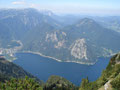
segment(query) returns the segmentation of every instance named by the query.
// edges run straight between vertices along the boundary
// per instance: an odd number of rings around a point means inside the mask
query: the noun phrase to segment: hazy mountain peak
[[[82,19],[81,20],[81,21],[88,22],[96,22],[92,19],[88,18],[84,18]]]
[[[93,25],[91,26],[95,25],[93,26],[98,25],[93,19],[85,18],[84,18],[82,19],[78,22],[76,26],[78,27],[81,26],[90,26]]]

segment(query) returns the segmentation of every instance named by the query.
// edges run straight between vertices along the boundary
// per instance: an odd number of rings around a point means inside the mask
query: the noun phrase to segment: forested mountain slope
[[[14,40],[19,41],[19,44],[21,44],[21,46],[19,50],[17,49],[15,53],[19,51],[24,51],[28,52],[28,51],[40,54],[54,58],[56,60],[66,62],[72,62],[84,64],[95,64],[98,58],[101,57],[105,57],[110,56],[119,51],[120,41],[119,43],[120,33],[117,32],[106,28],[102,25],[94,20],[89,18],[85,18],[81,19],[76,22],[71,24],[64,27],[64,25],[59,22],[60,21],[53,18],[54,15],[49,14],[41,12],[35,9],[29,8],[27,9],[6,9],[0,10],[0,48],[4,53],[4,51],[9,48],[3,46],[9,45],[10,42]]]

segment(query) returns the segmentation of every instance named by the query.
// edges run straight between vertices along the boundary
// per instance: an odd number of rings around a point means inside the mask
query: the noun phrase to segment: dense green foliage
[[[77,90],[77,87],[69,81],[64,78],[58,76],[54,76],[54,75],[50,77],[47,81],[45,85],[44,90]]]
[[[33,79],[26,77],[24,78],[26,79],[17,79],[13,78],[9,80],[4,83],[0,83],[0,90],[43,90],[42,85],[41,87],[39,83],[38,83]]]
[[[87,87],[88,87],[89,82],[88,78],[86,79],[82,79],[82,82],[80,86],[82,88],[79,90],[83,90]]]
[[[0,82],[5,82],[6,80],[10,80],[10,77],[6,75],[2,74],[0,74]]]
[[[27,75],[24,79],[22,78],[17,78],[19,79],[14,78],[8,79],[10,80],[6,80],[3,82],[2,83],[0,78],[0,90],[78,90],[78,88],[69,81],[61,77],[57,76],[51,76],[50,79],[49,78],[45,85],[41,85],[38,81],[37,83],[36,80],[31,78],[28,78]]]
[[[120,73],[119,75],[115,77],[115,78],[111,83],[112,87],[116,89],[116,90],[120,90]]]

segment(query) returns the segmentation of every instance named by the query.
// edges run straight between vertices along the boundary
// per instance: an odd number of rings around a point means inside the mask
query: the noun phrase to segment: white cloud
[[[17,5],[25,5],[27,3],[24,1],[14,1],[16,2],[12,2],[12,4]]]
[[[23,8],[27,7],[34,8],[35,8],[39,5],[32,3],[28,2],[24,0],[18,0],[20,1],[16,1],[12,2],[12,4],[18,7],[22,6]]]

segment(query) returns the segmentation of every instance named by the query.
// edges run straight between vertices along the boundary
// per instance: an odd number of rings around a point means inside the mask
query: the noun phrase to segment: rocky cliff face
[[[83,59],[83,58],[87,60],[88,59],[87,56],[87,48],[86,43],[84,37],[83,39],[79,39],[75,41],[75,42],[71,47],[71,55],[75,57],[75,58],[82,59]]]

